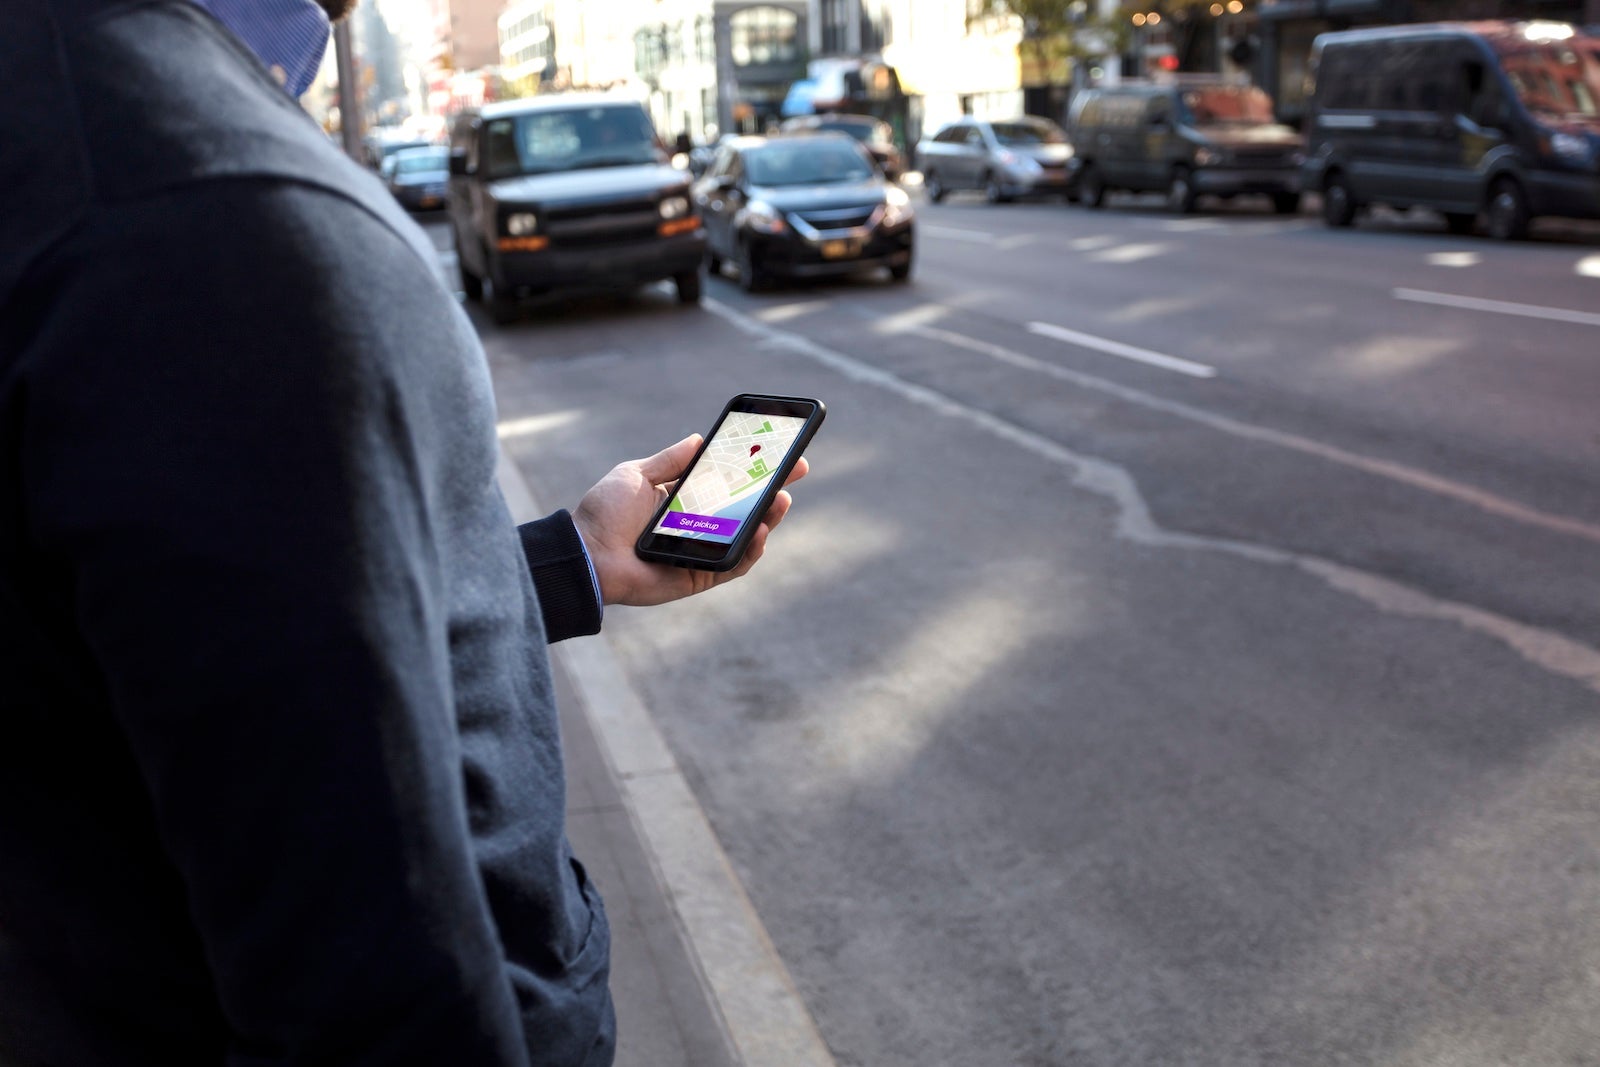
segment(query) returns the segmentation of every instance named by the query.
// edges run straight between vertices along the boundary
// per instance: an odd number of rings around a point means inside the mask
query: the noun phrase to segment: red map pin
[[[761,446],[758,444],[751,446],[749,454],[752,456],[761,450]]]

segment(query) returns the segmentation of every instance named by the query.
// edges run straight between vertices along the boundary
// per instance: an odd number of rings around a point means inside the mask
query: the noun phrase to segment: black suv
[[[643,106],[628,98],[593,94],[564,94],[489,105],[459,115],[452,128],[448,206],[463,287],[470,299],[486,299],[497,323],[516,317],[518,295],[565,289],[604,289],[635,286],[671,277],[681,303],[697,303],[700,298],[705,235],[689,195],[689,175],[670,166]]]

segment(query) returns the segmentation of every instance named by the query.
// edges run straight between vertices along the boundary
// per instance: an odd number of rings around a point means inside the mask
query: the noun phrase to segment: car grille
[[[1293,151],[1280,148],[1263,148],[1251,149],[1234,149],[1230,154],[1233,161],[1241,165],[1261,167],[1288,167],[1293,165]]]
[[[655,237],[660,220],[658,207],[653,200],[631,200],[626,202],[551,209],[546,213],[544,232],[553,245],[570,248],[592,247],[631,242]]]
[[[797,220],[817,231],[851,229],[868,226],[879,207],[877,203],[843,208],[800,211],[790,213],[792,220]]]

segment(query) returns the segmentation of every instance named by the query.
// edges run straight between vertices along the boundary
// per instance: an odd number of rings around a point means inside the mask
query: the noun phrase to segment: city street
[[[678,307],[669,287],[541,306],[504,328],[471,304],[495,377],[503,444],[544,507],[569,506],[612,465],[698,432],[740,391],[816,396],[829,407],[791,514],[753,574],[730,587],[666,608],[607,610],[604,638],[662,730],[835,1061],[851,1067],[1052,1067],[1062,1065],[1600,1064],[1600,236],[1593,227],[1548,228],[1518,245],[1448,235],[1437,219],[1385,217],[1335,232],[1310,213],[1285,219],[1250,201],[1178,218],[1151,201],[1114,197],[1103,210],[954,196],[939,206],[919,200],[916,274],[903,286],[879,276],[744,294],[731,278],[709,279],[702,308]],[[445,249],[447,224],[424,222]]]

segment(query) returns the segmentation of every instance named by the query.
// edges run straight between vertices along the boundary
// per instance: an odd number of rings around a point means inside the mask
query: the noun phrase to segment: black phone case
[[[795,442],[751,513],[755,520],[745,522],[722,558],[709,560],[697,558],[669,549],[647,547],[647,541],[665,538],[653,533],[671,505],[671,495],[657,510],[636,541],[635,550],[639,557],[649,561],[714,572],[729,571],[739,565],[763,517],[827,415],[826,407],[819,399],[753,394],[739,394],[726,404],[688,465],[676,480],[680,483],[694,470],[717,430],[731,412],[748,409],[753,403],[768,402],[806,404],[815,407]],[[691,541],[697,544],[708,543],[703,541]]]

